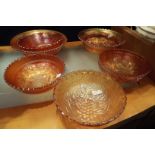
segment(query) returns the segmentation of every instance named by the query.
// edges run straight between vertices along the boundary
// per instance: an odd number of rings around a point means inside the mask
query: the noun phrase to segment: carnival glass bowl
[[[146,60],[141,56],[136,54],[131,51],[122,49],[113,49],[115,50],[110,50],[105,53],[101,54],[99,57],[99,64],[102,70],[105,71],[106,71],[119,82],[123,83],[130,82],[137,82],[143,78],[148,74],[149,74],[151,70],[150,66]]]
[[[19,34],[12,38],[10,43],[13,48],[17,50],[22,51],[25,55],[32,54],[47,54],[45,53],[52,54],[57,54],[61,49],[65,43],[66,43],[67,39],[65,35],[57,31],[49,30],[30,30],[32,31],[27,31]]]
[[[83,42],[84,46],[89,52],[100,53],[101,53],[107,50],[108,49],[114,48],[118,48],[124,44],[125,42],[125,41],[122,35],[119,33],[115,31],[109,29],[93,28],[91,29],[87,29],[82,31],[78,34],[78,38]]]
[[[80,124],[84,125],[93,126],[97,126],[105,124],[112,121],[118,117],[123,111],[125,107],[126,103],[126,97],[124,92],[120,85],[114,80],[106,73],[99,72],[95,71],[82,70],[80,71],[75,71],[67,74],[63,77],[61,78],[59,82],[55,88],[54,95],[56,105],[58,109],[61,113],[64,118],[72,120]]]
[[[25,93],[33,94],[38,93],[44,92],[50,89],[54,88],[59,78],[60,78],[64,71],[64,64],[62,60],[57,57],[49,55],[33,55],[29,56],[25,56],[15,61],[8,66],[4,74],[4,78],[7,83],[12,87],[16,89]]]

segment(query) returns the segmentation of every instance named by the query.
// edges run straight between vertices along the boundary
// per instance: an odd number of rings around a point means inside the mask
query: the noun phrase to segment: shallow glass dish
[[[84,46],[89,52],[100,53],[104,52],[105,50],[113,48],[117,48],[121,46],[125,43],[125,41],[122,35],[119,33],[111,30],[98,28],[94,28],[90,29],[87,29],[82,31],[78,34],[78,38],[83,42]]]
[[[142,57],[136,54],[131,51],[122,49],[112,49],[114,50],[110,50],[105,53],[102,53],[99,57],[99,64],[102,70],[105,71],[106,71],[119,82],[121,83],[136,82],[137,82],[143,78],[148,74],[149,74],[151,70],[150,66],[146,60]]]
[[[12,87],[22,92],[31,94],[44,92],[48,90],[53,88],[56,84],[61,75],[63,74],[64,70],[64,64],[62,60],[57,57],[49,55],[33,55],[29,56],[23,57],[15,61],[8,66],[4,74],[4,78],[7,83]]]
[[[13,48],[17,50],[22,51],[25,55],[32,54],[42,54],[46,53],[51,54],[56,54],[60,51],[63,46],[67,41],[67,39],[65,35],[57,31],[49,30],[30,30],[32,31],[27,31],[19,34],[12,38],[10,43]]]
[[[54,92],[55,102],[59,111],[61,112],[62,116],[67,119],[70,119],[80,124],[84,125],[93,126],[97,126],[105,124],[112,121],[118,117],[123,111],[125,107],[126,103],[126,97],[124,92],[120,85],[115,81],[106,73],[99,72],[95,71],[90,71],[85,70],[81,71],[77,71],[71,72],[62,77],[56,87]]]

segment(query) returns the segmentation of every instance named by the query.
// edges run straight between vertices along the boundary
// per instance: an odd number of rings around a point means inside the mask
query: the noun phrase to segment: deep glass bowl
[[[75,71],[67,74],[63,77],[61,78],[59,82],[55,88],[54,95],[56,105],[58,109],[64,117],[65,119],[69,119],[74,121],[80,124],[88,126],[97,126],[105,124],[112,121],[118,117],[123,111],[125,107],[126,103],[126,97],[124,92],[120,85],[115,81],[106,73],[99,72],[93,71],[81,70],[83,71]]]
[[[59,78],[60,78],[64,71],[64,64],[62,60],[57,57],[49,55],[32,55],[30,56],[25,56],[15,61],[8,66],[4,74],[4,78],[6,82],[9,85],[14,88],[25,93],[32,94],[41,93],[53,88],[57,83]]]
[[[63,34],[57,31],[49,30],[30,30],[32,31],[27,31],[19,34],[12,38],[10,43],[13,48],[17,50],[22,51],[25,55],[32,54],[56,54],[61,50],[63,46],[67,41],[67,37]]]
[[[137,82],[143,78],[150,73],[151,69],[150,65],[149,64],[143,57],[138,55],[131,51],[123,49],[113,49],[101,54],[99,57],[99,64],[102,70],[107,72],[120,83]]]
[[[100,53],[101,53],[109,49],[114,48],[118,48],[122,46],[125,42],[125,40],[121,34],[115,31],[107,29],[95,28],[91,28],[93,29],[87,29],[82,31],[78,34],[78,38],[83,42],[84,46],[89,52]]]

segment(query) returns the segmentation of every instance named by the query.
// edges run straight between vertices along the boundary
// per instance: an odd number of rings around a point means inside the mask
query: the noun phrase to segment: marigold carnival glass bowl
[[[99,57],[99,64],[102,70],[107,72],[120,83],[137,82],[143,78],[148,74],[149,74],[151,70],[150,66],[146,60],[143,57],[136,54],[128,50],[120,49],[112,49],[103,54],[102,53]]]
[[[80,124],[88,126],[97,126],[105,124],[112,121],[118,117],[123,111],[125,107],[126,103],[126,97],[124,92],[120,85],[114,80],[106,73],[99,72],[95,71],[81,70],[82,71],[77,71],[71,72],[62,77],[57,85],[56,85],[54,93],[55,102],[58,109],[64,117],[65,119],[69,119],[74,121]]]
[[[93,28],[91,29],[87,29],[82,31],[78,34],[78,38],[82,41],[85,48],[87,50],[90,52],[99,53],[101,53],[109,49],[114,48],[119,48],[121,46],[125,43],[125,40],[121,34],[112,30],[106,29],[97,28]]]
[[[15,49],[19,51],[22,51],[25,55],[30,54],[47,54],[45,53],[52,54],[56,54],[61,50],[63,46],[67,41],[67,39],[65,35],[57,31],[49,30],[30,30],[32,31],[27,31],[19,34],[12,38],[10,42],[11,46]]]
[[[9,85],[14,88],[25,93],[32,94],[44,92],[50,89],[54,88],[54,87],[57,83],[59,78],[60,78],[64,71],[64,64],[62,60],[57,57],[50,55],[32,55],[30,56],[25,56],[15,61],[8,66],[4,74],[4,78],[6,82]]]

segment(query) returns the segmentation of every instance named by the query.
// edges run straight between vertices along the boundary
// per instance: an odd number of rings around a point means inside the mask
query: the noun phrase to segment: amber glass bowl
[[[83,125],[93,126],[97,126],[105,124],[112,121],[113,120],[119,116],[123,111],[125,107],[126,103],[126,97],[124,92],[118,83],[111,78],[108,74],[100,72],[83,70],[84,71],[77,71],[66,74],[65,76],[61,78],[59,82],[55,88],[54,95],[56,104],[58,109],[64,117],[65,119],[69,119]]]
[[[105,53],[102,53],[99,57],[99,64],[103,71],[106,71],[114,78],[119,82],[121,83],[136,82],[137,82],[143,78],[148,74],[150,73],[151,69],[149,63],[142,57],[136,54],[131,51],[122,49],[112,49],[114,50],[110,50]]]
[[[78,38],[83,42],[84,46],[89,52],[100,53],[101,53],[109,49],[114,48],[118,48],[124,44],[125,42],[124,38],[123,37],[120,33],[110,30],[106,29],[94,28],[90,29],[87,29],[82,31],[78,34]]]
[[[4,78],[7,83],[12,87],[16,89],[25,93],[33,94],[36,93],[40,93],[48,90],[53,88],[56,84],[59,78],[60,78],[64,71],[64,64],[62,60],[57,57],[49,55],[33,55],[29,56],[23,57],[15,61],[8,66],[4,74]]]
[[[42,54],[46,53],[51,54],[56,54],[60,51],[63,46],[67,41],[67,39],[65,35],[57,31],[49,30],[30,30],[32,31],[27,31],[19,34],[12,38],[10,43],[13,48],[17,50],[22,51],[25,55],[32,54]]]

